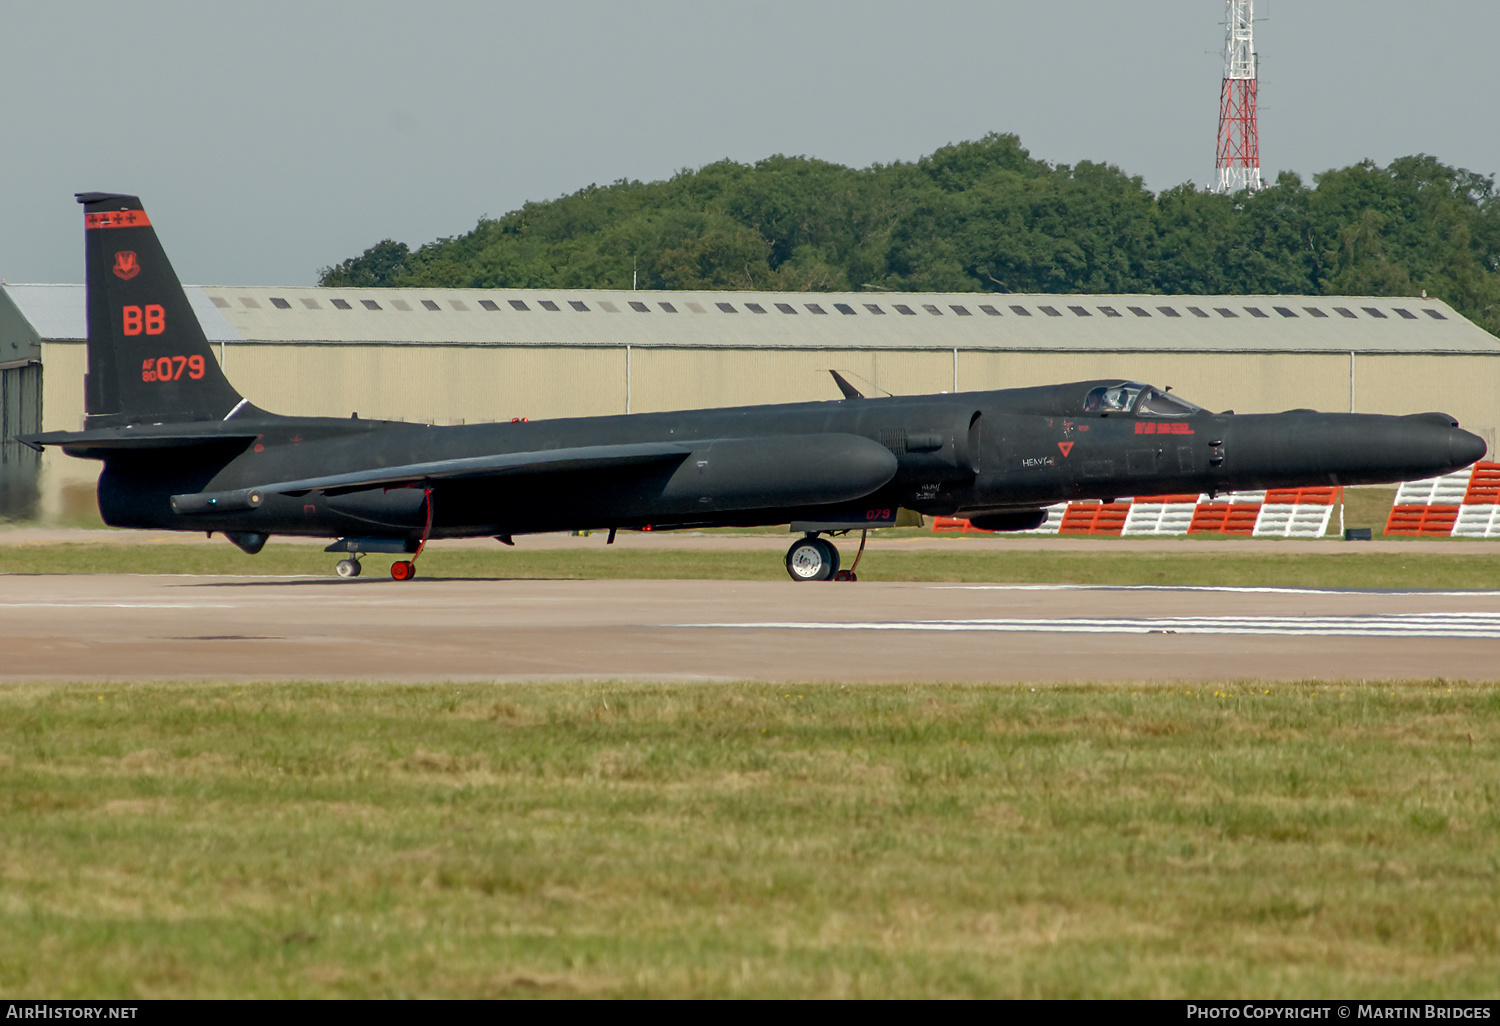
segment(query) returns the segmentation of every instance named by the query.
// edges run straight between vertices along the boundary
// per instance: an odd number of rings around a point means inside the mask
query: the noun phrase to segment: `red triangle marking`
[[[1075,443],[1071,441],[1065,442],[1059,442],[1057,444],[1064,457],[1068,457]]]

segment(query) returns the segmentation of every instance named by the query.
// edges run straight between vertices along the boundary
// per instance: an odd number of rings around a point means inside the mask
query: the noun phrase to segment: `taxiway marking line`
[[[1203,634],[1313,636],[1500,638],[1500,613],[1422,613],[1418,614],[1372,614],[1355,616],[1095,618],[937,620],[928,621],[702,623],[673,625],[677,627],[759,629],[1044,633]]]
[[[935,584],[928,586],[935,590],[1015,591],[1142,591],[1236,593],[1245,594],[1412,595],[1442,597],[1500,597],[1500,590],[1458,590],[1338,588],[1279,586],[1198,586],[1176,585],[1088,585],[1066,584]]]
[[[235,603],[205,603],[201,602],[179,603],[77,601],[79,602],[0,602],[0,608],[13,609],[42,608],[54,608],[69,609],[73,608],[172,609],[200,609],[207,608],[220,609],[237,608]]]

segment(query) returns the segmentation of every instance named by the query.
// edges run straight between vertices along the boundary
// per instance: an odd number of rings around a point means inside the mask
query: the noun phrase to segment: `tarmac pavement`
[[[883,682],[1163,681],[1446,678],[1500,680],[1500,592],[1405,592],[1278,589],[1107,588],[859,582],[853,584],[781,582],[419,579],[398,583],[386,578],[17,575],[0,577],[0,682],[68,679],[124,682],[167,679],[436,681],[605,679]]]

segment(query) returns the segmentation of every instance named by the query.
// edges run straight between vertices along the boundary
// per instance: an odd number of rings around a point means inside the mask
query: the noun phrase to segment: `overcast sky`
[[[7,5],[0,27],[0,275],[12,282],[82,281],[82,218],[70,194],[93,189],[140,194],[183,280],[203,284],[315,284],[317,271],[390,236],[414,246],[471,229],[479,217],[621,178],[651,180],[726,157],[749,162],[774,153],[803,154],[855,166],[915,159],[942,145],[996,131],[1017,133],[1034,156],[1054,162],[1107,161],[1143,177],[1152,189],[1212,180],[1220,76],[1223,0],[998,0],[719,2],[556,0],[545,2],[201,2],[32,0]],[[1500,37],[1498,0],[1257,0],[1263,173],[1313,173],[1359,161],[1423,152],[1488,175],[1500,171],[1494,40]]]

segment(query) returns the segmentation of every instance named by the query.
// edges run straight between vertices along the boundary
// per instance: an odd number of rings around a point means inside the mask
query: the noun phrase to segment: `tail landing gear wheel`
[[[344,578],[356,578],[360,576],[362,571],[361,563],[356,559],[351,558],[338,561],[335,568],[338,575]]]
[[[857,582],[858,578],[853,570],[839,570],[833,575],[833,580],[839,582]]]
[[[837,548],[825,540],[814,537],[806,537],[793,543],[786,555],[785,564],[790,577],[797,581],[822,581],[832,579],[838,571],[839,557]]]
[[[416,574],[416,566],[412,561],[400,560],[393,563],[391,567],[391,574],[392,578],[398,581],[403,581],[412,579]]]

